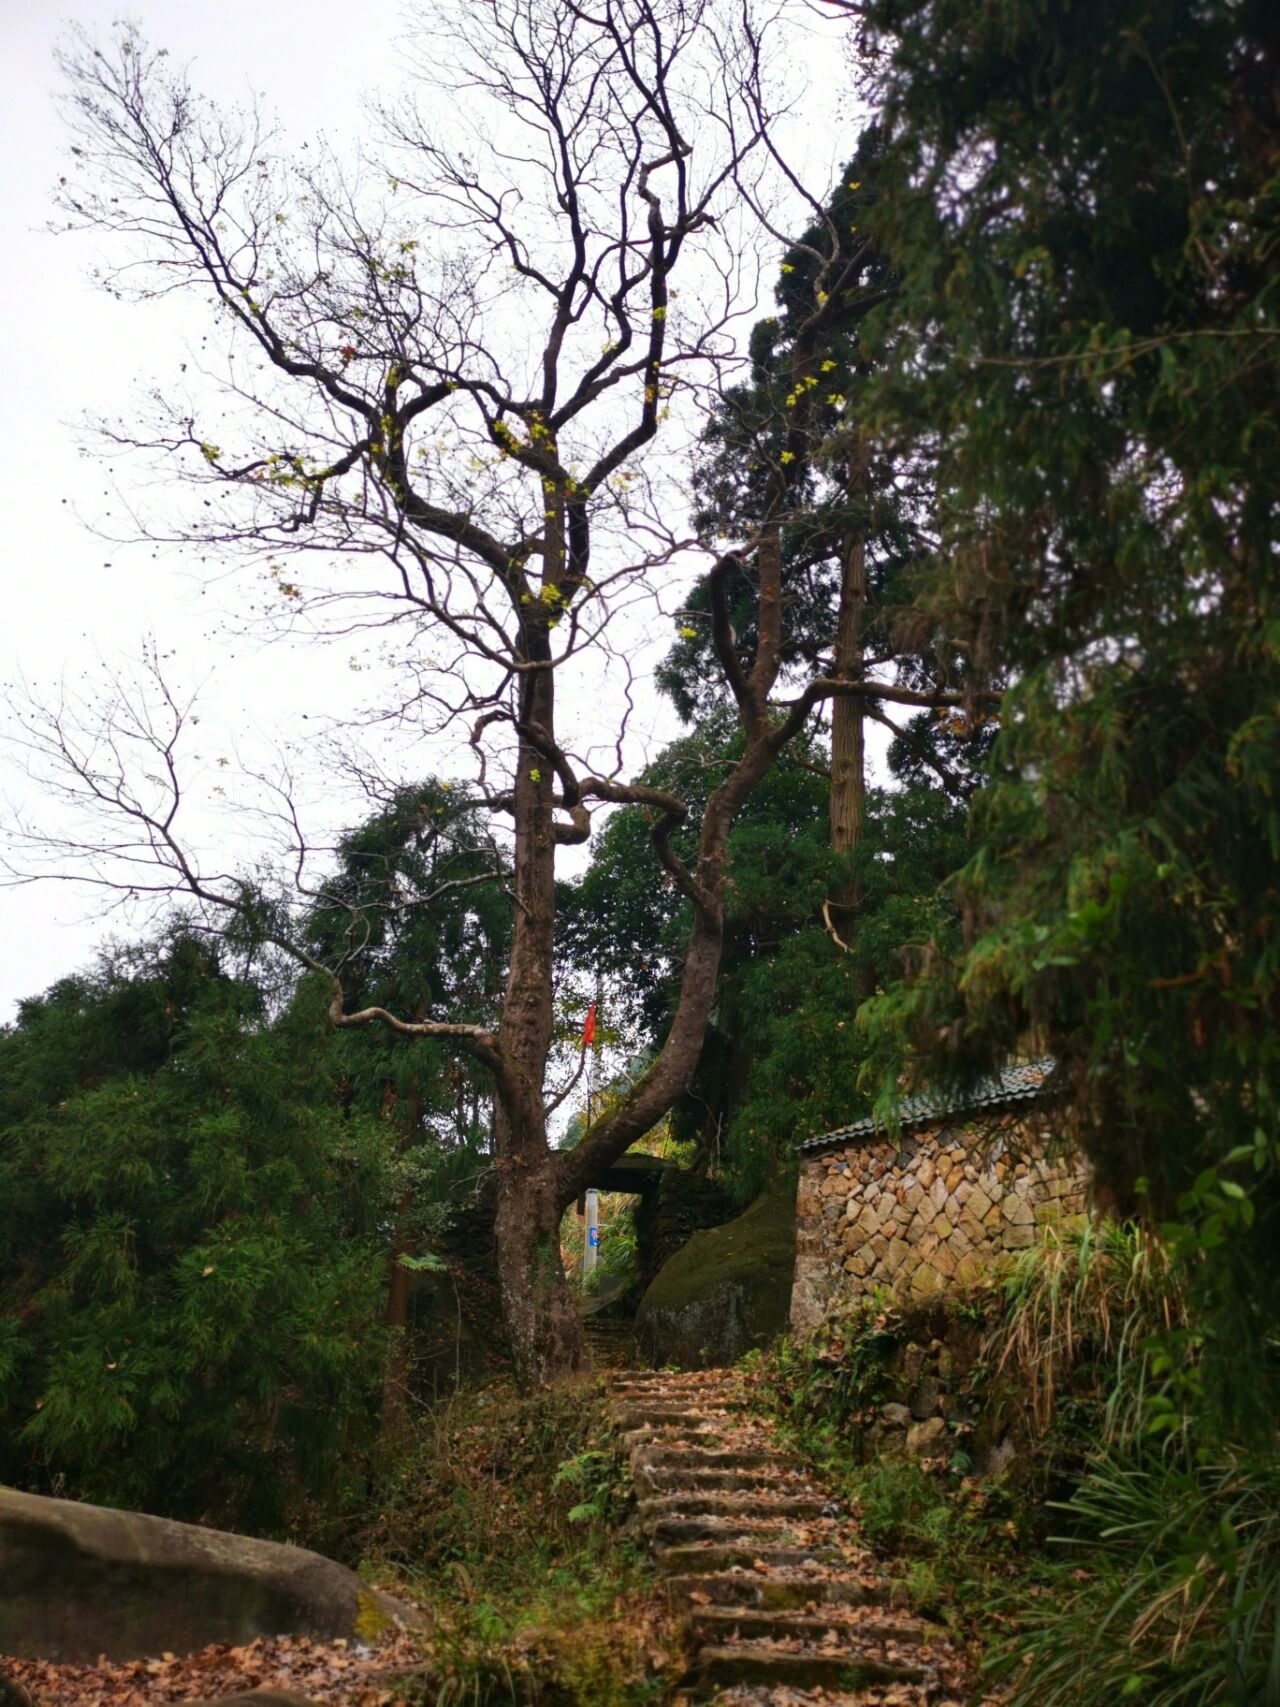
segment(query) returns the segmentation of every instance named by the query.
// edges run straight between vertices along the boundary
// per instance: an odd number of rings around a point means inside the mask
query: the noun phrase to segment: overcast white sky
[[[81,417],[125,408],[132,389],[162,375],[202,325],[196,304],[179,311],[117,304],[95,289],[85,274],[94,257],[92,242],[45,233],[66,140],[53,98],[58,84],[51,51],[68,17],[104,35],[120,12],[115,0],[0,0],[0,151],[8,187],[1,287],[8,376],[0,420],[0,502],[5,621],[0,629],[0,681],[22,677],[39,691],[89,679],[99,664],[134,657],[148,632],[171,656],[175,680],[200,690],[209,722],[249,747],[299,731],[303,720],[354,699],[349,657],[339,648],[290,647],[230,639],[226,618],[245,606],[243,583],[204,584],[194,561],[101,542],[78,517],[112,507],[103,470],[86,452]],[[191,67],[196,86],[228,103],[259,90],[294,144],[323,130],[336,142],[360,132],[363,91],[397,87],[403,0],[272,0],[140,0],[131,10],[151,40]],[[37,993],[86,960],[106,932],[126,927],[104,918],[95,895],[54,884],[0,890],[0,1022],[10,1017],[16,999]],[[798,0],[791,63],[811,167],[820,178],[850,152],[855,117],[834,66],[848,32],[835,19],[824,25]],[[0,784],[4,797],[40,808],[29,787],[10,773]],[[405,755],[405,775],[425,772],[421,752]],[[238,835],[227,824],[227,857],[233,859]],[[145,506],[144,490],[128,496]]]

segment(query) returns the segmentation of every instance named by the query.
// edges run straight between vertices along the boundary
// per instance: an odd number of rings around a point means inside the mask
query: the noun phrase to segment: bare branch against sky
[[[413,766],[449,770],[456,740],[424,747],[425,725],[457,705],[438,689],[438,657],[424,654],[349,598],[354,576],[306,601],[284,552],[235,565],[228,532],[214,523],[209,549],[193,554],[176,548],[180,503],[136,457],[87,457],[83,420],[139,422],[141,401],[168,415],[205,406],[221,390],[221,428],[232,448],[238,391],[252,391],[254,376],[213,361],[201,307],[168,297],[139,304],[103,293],[89,273],[107,257],[101,240],[49,237],[53,189],[69,172],[52,54],[65,20],[34,0],[15,0],[1,23],[11,90],[2,107],[7,159],[21,160],[4,279],[15,336],[11,397],[25,401],[3,420],[11,627],[3,674],[47,699],[103,666],[119,674],[152,634],[170,682],[199,688],[192,831],[218,867],[245,841],[221,806],[245,798],[249,772],[288,763],[325,839],[360,809],[360,796],[307,763],[333,707],[359,704],[388,720],[365,735],[376,764],[399,770],[405,703],[417,709]],[[448,123],[431,128],[399,94],[413,62],[401,7],[374,1],[353,32],[349,10],[327,0],[289,0],[265,14],[246,0],[194,6],[159,0],[140,15],[147,37],[219,103],[252,111],[336,197],[378,184],[389,231],[411,192],[371,158],[363,95],[375,91],[388,130],[404,144],[453,149],[455,235],[427,288],[452,296],[467,238],[466,196],[486,193],[456,181],[479,102],[461,88]],[[93,898],[56,886],[0,891],[6,950],[0,1005],[37,991],[85,957],[106,930],[129,928]],[[644,687],[645,655],[667,644],[669,624],[656,622],[652,585],[632,599],[625,551],[608,566],[618,637],[605,639],[579,690],[590,705],[608,678],[635,708],[606,750],[581,755],[610,775],[634,765],[668,729]],[[780,40],[778,71],[794,111],[778,131],[814,182],[823,183],[846,146],[854,118],[834,123],[839,92],[813,70],[828,69],[835,34],[799,6]],[[667,559],[669,604],[694,571],[678,557],[685,526],[678,465],[638,469],[608,487],[614,535],[627,527],[649,565]],[[506,313],[505,360],[520,364],[523,290],[539,289],[496,256],[480,269],[472,252],[470,289],[494,320]],[[540,238],[538,166],[514,111],[505,148],[514,175],[526,175],[521,205],[503,204],[513,226]],[[447,458],[426,438],[431,489],[448,495],[480,474],[468,464],[481,447],[459,432]],[[757,278],[722,261],[705,272],[709,299],[735,302],[749,321]],[[664,377],[663,406],[681,412],[699,378],[697,337]],[[93,0],[68,8],[71,22],[108,40],[117,10]],[[4,779],[5,798],[29,819],[44,796],[18,767]],[[212,516],[219,471],[197,449],[192,478],[206,481]],[[571,646],[596,633],[586,613],[564,626]],[[289,490],[263,482],[264,513]],[[334,637],[326,648],[305,644],[321,626]],[[495,487],[505,474],[498,464],[482,480]],[[369,373],[353,356],[351,379]],[[677,336],[680,298],[670,305]]]

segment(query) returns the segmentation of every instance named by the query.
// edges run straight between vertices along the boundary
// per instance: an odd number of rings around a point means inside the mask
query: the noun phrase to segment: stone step
[[[741,1515],[716,1513],[696,1514],[680,1511],[645,1519],[639,1526],[654,1546],[670,1546],[705,1541],[737,1546],[747,1551],[772,1544],[791,1547],[820,1545],[834,1533],[828,1520],[816,1520],[827,1525],[820,1537],[809,1534],[802,1537],[796,1535],[797,1519],[789,1516],[749,1519]],[[802,1527],[812,1531],[814,1520],[805,1519]]]
[[[656,1430],[650,1426],[620,1432],[618,1436],[619,1445],[625,1453],[632,1454],[641,1449],[659,1446],[677,1449],[689,1446],[721,1446],[727,1437],[723,1429],[708,1423],[703,1425]]]
[[[658,1386],[628,1389],[620,1384],[611,1383],[610,1392],[615,1403],[621,1405],[661,1405],[708,1409],[722,1408],[741,1409],[745,1406],[745,1397],[740,1387],[734,1384],[700,1390],[683,1389]]]
[[[737,1607],[799,1610],[813,1605],[848,1606],[892,1604],[904,1591],[896,1592],[869,1570],[863,1574],[791,1570],[779,1565],[767,1572],[741,1569],[674,1574],[667,1578],[667,1589],[674,1599],[698,1601],[719,1608]]]
[[[738,1686],[719,1691],[709,1700],[708,1707],[933,1707],[938,1698],[936,1690],[923,1686],[899,1683],[890,1685],[859,1688],[855,1693],[827,1689],[809,1690],[783,1686],[775,1688],[757,1688]],[[944,1707],[958,1707],[949,1695],[945,1700]]]
[[[722,1468],[691,1465],[655,1465],[643,1461],[632,1464],[632,1477],[638,1490],[643,1494],[659,1495],[687,1490],[692,1494],[721,1491],[748,1494],[753,1490],[778,1492],[812,1491],[812,1487],[799,1470],[781,1469],[775,1466],[765,1469]]]
[[[708,1469],[777,1470],[783,1473],[803,1473],[803,1466],[798,1458],[766,1449],[749,1449],[707,1446],[691,1442],[683,1445],[645,1444],[633,1449],[632,1462],[642,1461],[645,1465],[663,1468],[685,1466]]]
[[[760,1519],[786,1518],[801,1519],[833,1518],[839,1514],[838,1506],[814,1492],[794,1493],[766,1493],[684,1488],[676,1492],[664,1492],[637,1500],[635,1515],[642,1527],[662,1517],[679,1515],[735,1517],[754,1522]]]
[[[743,1707],[941,1707],[939,1661],[957,1659],[941,1631],[910,1612],[906,1587],[893,1583],[858,1539],[848,1518],[794,1455],[778,1445],[769,1422],[750,1414],[737,1381],[717,1376],[627,1376],[611,1383],[612,1409],[638,1498],[631,1527],[647,1539],[674,1606],[682,1607],[693,1660],[684,1682],[689,1702]]]
[[[724,1369],[686,1370],[636,1368],[619,1377],[619,1385],[640,1386],[660,1386],[676,1390],[701,1390],[707,1388],[722,1388],[741,1384],[733,1371]]]
[[[766,1541],[713,1538],[671,1542],[655,1549],[655,1561],[664,1574],[673,1577],[714,1574],[726,1571],[760,1572],[761,1576],[776,1571],[792,1574],[837,1569],[847,1562],[836,1546],[822,1543],[804,1546]]]
[[[705,1646],[696,1653],[690,1672],[699,1689],[724,1689],[739,1685],[780,1688],[789,1685],[800,1688],[853,1691],[877,1685],[923,1683],[930,1675],[926,1666],[898,1660],[891,1661],[832,1649],[789,1647],[778,1643],[745,1641],[724,1646]]]
[[[625,1431],[643,1427],[714,1426],[718,1423],[722,1427],[733,1412],[729,1404],[717,1407],[707,1407],[693,1404],[656,1402],[623,1402],[613,1407],[612,1416],[616,1428]]]
[[[941,1631],[921,1621],[874,1606],[829,1606],[825,1612],[820,1610],[709,1605],[694,1607],[689,1616],[689,1629],[698,1644],[720,1646],[740,1638],[778,1642],[799,1641],[810,1647],[826,1647],[833,1632],[842,1648],[855,1652],[870,1644],[893,1643],[898,1646],[918,1647],[943,1638]]]

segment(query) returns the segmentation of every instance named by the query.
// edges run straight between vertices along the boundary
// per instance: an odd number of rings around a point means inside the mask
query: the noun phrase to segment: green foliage
[[[1028,1049],[1056,1055],[1064,1119],[1122,1214],[1139,1209],[1185,1247],[1205,1348],[1206,1402],[1267,1433],[1277,1398],[1267,1339],[1279,1311],[1280,1117],[1277,1112],[1280,1023],[1280,829],[1275,788],[1280,696],[1275,528],[1280,498],[1280,332],[1274,259],[1280,231],[1274,17],[1262,0],[1094,0],[1060,9],[1025,0],[978,10],[961,0],[874,0],[862,10],[882,99],[881,195],[867,220],[903,280],[893,314],[867,335],[874,364],[868,425],[907,456],[919,447],[935,466],[934,550],[913,569],[915,621],[950,635],[980,672],[1007,684],[990,783],[974,810],[972,855],[950,891],[966,929],[960,944],[935,943],[913,981],[882,999],[871,1016],[886,1104],[906,1063],[922,1078],[957,1080]]]
[[[1182,1413],[1166,1411],[1176,1371],[1182,1392],[1196,1385],[1196,1339],[1187,1325],[1184,1279],[1170,1250],[1139,1224],[1085,1220],[1075,1227],[1042,1226],[1035,1244],[1018,1254],[1004,1284],[1005,1308],[989,1347],[997,1370],[1012,1372],[1038,1430],[1048,1430],[1061,1399],[1070,1391],[1102,1401],[1092,1419],[1097,1439],[1104,1444],[1131,1444],[1151,1430],[1157,1413],[1172,1421]]]
[[[888,1297],[867,1299],[805,1341],[782,1340],[754,1362],[748,1384],[754,1398],[855,1515],[859,1534],[896,1574],[904,1599],[947,1620],[960,1644],[977,1649],[999,1627],[984,1616],[994,1600],[1032,1567],[1027,1552],[1029,1516],[1023,1491],[1004,1479],[978,1481],[958,1448],[945,1465],[865,1452],[863,1433],[892,1389],[891,1361],[903,1338],[903,1320]]]
[[[861,1533],[887,1561],[899,1561],[909,1596],[944,1613],[962,1640],[981,1635],[990,1671],[1009,1685],[1011,1707],[1091,1707],[1129,1699],[1155,1706],[1272,1701],[1280,1682],[1280,1470],[1273,1443],[1247,1449],[1213,1437],[1204,1427],[1199,1340],[1189,1324],[1183,1260],[1137,1224],[1045,1228],[999,1287],[974,1297],[988,1326],[970,1389],[988,1402],[1016,1395],[1022,1409],[1016,1475],[976,1480],[962,1454],[937,1467],[864,1455],[861,1430],[882,1400],[904,1323],[888,1297],[866,1302],[801,1343],[784,1341],[754,1364],[753,1394],[857,1511]],[[1042,1503],[1066,1485],[1067,1498]]]
[[[505,861],[474,801],[449,784],[430,779],[398,791],[338,844],[338,866],[307,922],[311,947],[332,963],[341,958],[348,1006],[382,1005],[401,1015],[429,1015],[466,1023],[496,1023],[510,934],[511,909]],[[353,1103],[398,1129],[405,1152],[417,1146],[438,1190],[441,1152],[462,1151],[455,1173],[465,1173],[469,1159],[488,1142],[491,1099],[487,1077],[470,1057],[433,1039],[409,1038],[371,1027],[340,1040]],[[412,1161],[406,1157],[409,1188],[428,1184],[414,1179]]]
[[[417,1439],[387,1471],[377,1491],[376,1514],[363,1541],[376,1572],[428,1585],[435,1619],[429,1672],[421,1687],[424,1703],[482,1703],[494,1707],[553,1700],[571,1707],[627,1707],[665,1697],[665,1682],[652,1666],[653,1628],[665,1615],[656,1602],[649,1565],[620,1535],[624,1478],[609,1435],[602,1389],[580,1383],[521,1397],[503,1387],[455,1395],[430,1417]]]
[[[1021,1631],[1006,1647],[995,1668],[1016,1681],[1011,1699],[1018,1707],[1101,1707],[1128,1700],[1150,1707],[1218,1703],[1244,1707],[1280,1700],[1280,1461],[1273,1455],[1208,1454],[1192,1461],[1150,1453],[1098,1459],[1062,1511],[1070,1526],[1070,1560],[1050,1569],[1043,1599],[1033,1600],[1020,1616]]]
[[[24,1004],[17,1025],[0,1036],[0,1296],[0,1479],[35,1489],[282,1533],[308,1521],[307,1500],[324,1488],[337,1509],[358,1480],[358,1460],[369,1439],[383,1351],[379,1329],[386,1266],[380,1225],[389,1204],[389,1182],[376,1134],[367,1122],[343,1118],[327,1036],[299,1010],[272,1027],[251,1019],[261,1005],[253,989],[226,976],[209,947],[180,934],[151,955],[136,954]]]
[[[697,1141],[704,1158],[717,1164],[740,1201],[751,1201],[789,1162],[794,1137],[851,1119],[869,1105],[857,1081],[862,1058],[852,1022],[861,986],[889,980],[900,968],[903,943],[946,932],[951,918],[937,887],[962,854],[961,810],[939,791],[919,786],[870,792],[866,838],[854,857],[866,897],[849,954],[839,950],[820,921],[822,902],[845,877],[848,863],[829,849],[828,784],[821,747],[806,742],[786,751],[746,805],[729,839],[726,887],[726,937],[716,1007],[694,1082],[672,1118],[676,1138]],[[603,976],[639,1047],[652,1046],[669,1018],[687,915],[680,898],[656,883],[644,813],[624,808],[611,816],[580,884],[565,895],[564,936],[567,954],[584,969]],[[722,719],[713,718],[698,732],[671,744],[647,774],[648,779],[674,788],[697,807],[721,774],[735,744]]]
[[[1139,1227],[1102,1223],[1067,1236],[1049,1229],[1021,1259],[1006,1285],[1005,1311],[990,1350],[1027,1390],[1033,1417],[1046,1432],[1040,1448],[1071,1469],[1076,1483],[1054,1513],[1066,1534],[1050,1548],[1040,1593],[1015,1606],[1017,1632],[993,1654],[994,1670],[1012,1679],[1014,1703],[1099,1704],[1124,1699],[1153,1704],[1272,1701],[1280,1694],[1280,1470],[1273,1443],[1241,1449],[1208,1433],[1202,1385],[1203,1341],[1187,1314],[1186,1249],[1167,1247]],[[1078,1413],[1074,1444],[1055,1414],[1070,1407]],[[1084,1464],[1068,1463],[1072,1444]]]

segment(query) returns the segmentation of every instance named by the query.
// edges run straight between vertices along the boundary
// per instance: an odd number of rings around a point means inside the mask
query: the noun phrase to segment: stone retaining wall
[[[859,1136],[802,1154],[797,1203],[797,1251],[791,1311],[792,1331],[809,1333],[837,1306],[849,1304],[879,1288],[890,1289],[899,1300],[926,1299],[961,1289],[1033,1240],[1037,1219],[1082,1213],[1086,1202],[1083,1169],[1045,1160],[1042,1131],[1024,1108],[984,1115],[980,1122],[957,1119],[922,1126],[894,1140],[875,1135]]]

